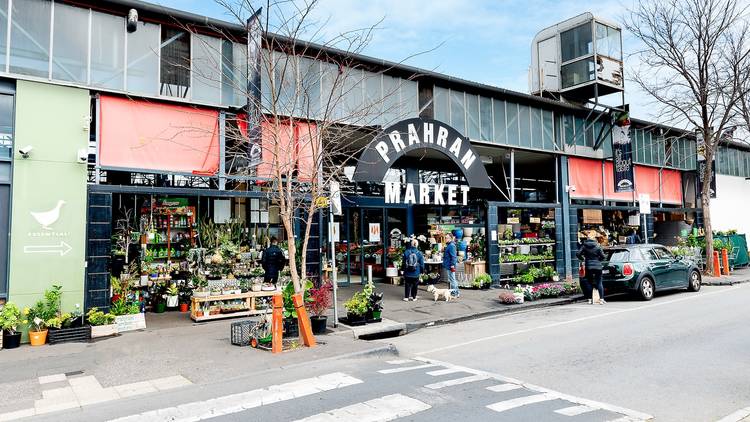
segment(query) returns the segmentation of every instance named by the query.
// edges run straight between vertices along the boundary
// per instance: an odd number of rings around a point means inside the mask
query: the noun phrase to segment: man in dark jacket
[[[278,245],[278,241],[276,237],[271,237],[271,244],[263,253],[261,261],[261,265],[265,272],[264,282],[276,284],[278,281],[278,276],[281,269],[283,269],[286,264],[286,259],[282,251]]]
[[[417,301],[417,289],[420,275],[424,270],[424,258],[421,252],[417,248],[419,242],[413,238],[404,253],[403,258],[404,278],[405,286],[404,301]]]
[[[583,243],[577,254],[578,259],[583,263],[585,270],[585,276],[581,281],[581,285],[584,295],[588,299],[588,303],[593,303],[592,298],[593,288],[596,287],[599,294],[599,304],[604,304],[604,291],[602,281],[602,271],[603,267],[602,263],[606,258],[602,248],[592,235],[588,237]]]
[[[447,271],[449,282],[449,286],[452,291],[453,296],[458,297],[460,296],[455,271],[456,273],[457,257],[457,248],[452,234],[449,233],[445,235],[447,243],[444,251],[442,267]]]

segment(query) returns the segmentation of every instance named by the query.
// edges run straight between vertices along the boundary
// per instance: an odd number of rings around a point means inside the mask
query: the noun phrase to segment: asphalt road
[[[40,416],[34,420],[51,421],[163,421],[186,420],[249,421],[457,421],[627,421],[648,420],[653,415],[657,421],[715,421],[739,409],[750,406],[749,315],[750,283],[732,287],[705,287],[700,293],[677,293],[657,296],[651,303],[615,298],[606,305],[569,305],[424,329],[400,338],[381,341],[396,345],[400,356],[386,355],[361,358],[314,361],[309,364],[251,374],[238,374],[217,382],[178,386],[172,389],[97,403]]]

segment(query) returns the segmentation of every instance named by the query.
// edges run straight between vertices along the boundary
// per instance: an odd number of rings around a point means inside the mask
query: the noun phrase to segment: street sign
[[[650,198],[650,194],[639,194],[638,197],[640,212],[642,214],[651,214]]]
[[[335,181],[330,181],[330,193],[332,213],[337,216],[341,216],[343,213],[341,202],[341,195],[339,183]]]

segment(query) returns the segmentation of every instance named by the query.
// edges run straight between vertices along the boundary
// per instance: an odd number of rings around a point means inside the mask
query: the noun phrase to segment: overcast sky
[[[310,21],[322,27],[322,33],[311,38],[318,42],[330,39],[340,33],[373,25],[382,19],[378,29],[364,53],[379,58],[399,62],[461,78],[522,92],[528,92],[528,72],[532,39],[538,31],[563,20],[588,11],[605,20],[620,22],[632,3],[628,0],[601,0],[597,2],[585,2],[574,0],[434,0],[429,2],[417,0],[320,0],[313,12]],[[236,22],[223,7],[210,0],[149,0],[155,3],[220,19]],[[657,108],[626,79],[626,102],[631,103],[631,114],[635,117],[658,121]],[[635,50],[635,42],[629,34],[624,33],[624,52],[626,56]],[[626,58],[626,75],[633,64]],[[259,5],[265,6],[266,2],[262,0]]]

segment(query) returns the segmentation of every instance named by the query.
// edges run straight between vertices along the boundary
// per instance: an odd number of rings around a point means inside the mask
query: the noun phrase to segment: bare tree
[[[688,128],[704,141],[703,155],[707,164],[702,176],[701,204],[704,220],[707,259],[706,272],[713,273],[713,241],[710,206],[710,186],[712,163],[724,134],[740,124],[738,109],[741,100],[748,92],[748,69],[750,48],[746,10],[735,0],[646,0],[638,3],[625,19],[625,27],[641,41],[643,47],[635,54],[642,64],[631,78],[661,106],[661,116],[665,123]]]
[[[245,178],[261,185],[273,205],[279,208],[280,221],[285,230],[292,281],[297,292],[304,291],[305,285],[308,247],[316,215],[325,206],[330,182],[337,181],[347,186],[343,168],[355,165],[362,149],[382,125],[404,116],[404,102],[411,100],[416,104],[417,98],[404,98],[400,85],[404,80],[391,79],[396,83],[387,87],[380,80],[389,69],[385,65],[369,66],[353,60],[352,55],[363,52],[380,22],[376,22],[371,26],[327,37],[324,33],[326,22],[317,22],[310,18],[318,0],[284,1],[263,3],[264,15],[261,20],[263,39],[259,66],[263,82],[259,97],[253,86],[248,86],[248,75],[242,70],[232,81],[231,89],[247,103],[248,108],[260,110],[262,164],[258,166],[249,165],[253,159],[251,151],[252,128],[245,128],[240,114],[237,124],[228,126],[226,153],[233,163],[228,170],[230,177]],[[261,6],[250,0],[216,0],[241,26]],[[227,84],[226,71],[196,72],[194,65],[193,78],[206,82]],[[207,28],[227,39],[245,40],[218,28]],[[217,47],[194,37],[202,45],[194,46],[208,51]],[[368,86],[376,86],[377,95],[369,95]],[[194,26],[183,26],[188,30],[199,33]],[[221,69],[221,62],[207,67]],[[222,57],[220,50],[209,56]],[[245,189],[246,185],[237,183],[236,188]]]

